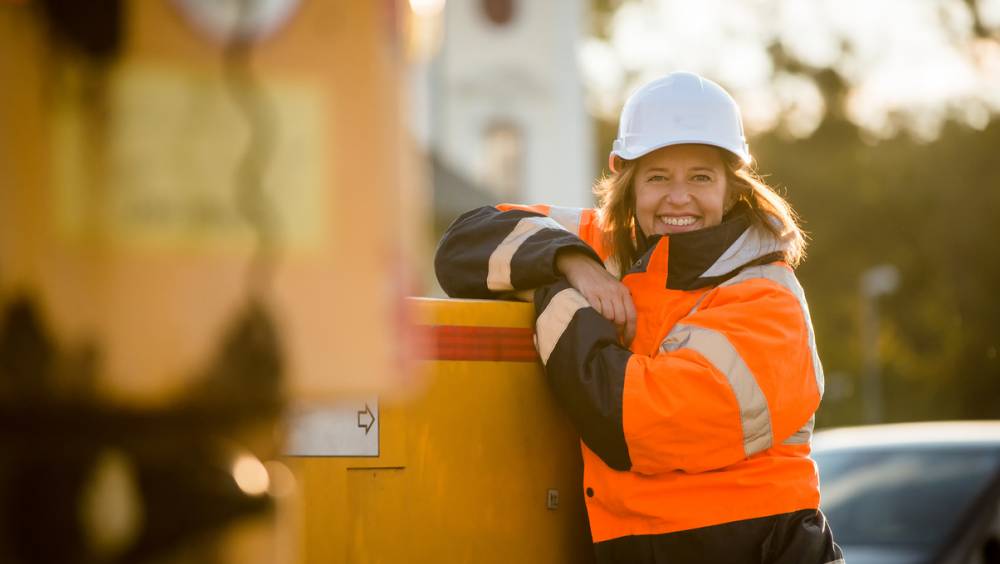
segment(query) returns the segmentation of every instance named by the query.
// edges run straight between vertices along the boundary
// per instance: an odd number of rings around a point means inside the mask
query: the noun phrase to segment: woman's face
[[[636,165],[636,173],[633,180],[636,199],[636,218],[645,235],[666,235],[697,230],[721,224],[727,193],[727,183],[724,164],[718,150],[711,146],[695,144],[683,144],[664,147],[641,157]]]

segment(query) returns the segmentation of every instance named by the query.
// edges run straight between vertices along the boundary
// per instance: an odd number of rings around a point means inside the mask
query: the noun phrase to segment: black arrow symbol
[[[375,421],[375,418],[366,401],[365,406],[365,410],[357,412],[358,420],[357,427],[365,429],[365,434],[367,435]],[[365,416],[367,416],[367,420],[365,423]]]

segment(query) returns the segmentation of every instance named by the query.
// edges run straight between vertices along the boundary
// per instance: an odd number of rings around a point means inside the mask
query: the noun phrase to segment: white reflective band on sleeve
[[[519,221],[511,232],[491,254],[488,265],[487,286],[491,291],[506,291],[514,289],[511,283],[511,259],[516,252],[527,239],[542,229],[564,229],[559,223],[549,217],[528,217]]]
[[[740,237],[724,252],[720,256],[713,265],[699,277],[704,278],[721,276],[732,272],[741,266],[750,262],[757,258],[776,252],[785,250],[789,245],[785,242],[781,241],[771,234],[758,227],[753,226],[746,229]]]
[[[813,415],[806,424],[790,437],[781,444],[787,445],[806,444],[810,443],[815,423],[815,415]]]
[[[550,206],[549,213],[549,217],[558,222],[561,226],[575,235],[579,235],[580,224],[583,208],[575,208],[554,206]]]
[[[660,346],[662,352],[671,352],[684,348],[696,351],[707,360],[726,377],[738,403],[743,433],[744,450],[747,457],[772,447],[772,431],[767,401],[754,375],[724,334],[713,330],[692,325],[677,324]]]
[[[578,310],[589,306],[587,300],[575,289],[567,288],[556,294],[549,302],[545,309],[538,318],[536,324],[536,345],[543,364],[547,364],[548,359],[556,345]]]
[[[768,264],[766,265],[748,267],[743,270],[735,277],[725,282],[720,286],[726,286],[752,279],[762,278],[776,283],[788,290],[797,300],[801,308],[808,333],[808,342],[812,358],[816,382],[821,398],[825,388],[823,368],[818,354],[813,327],[810,314],[803,289],[792,271],[788,268],[779,264]]]

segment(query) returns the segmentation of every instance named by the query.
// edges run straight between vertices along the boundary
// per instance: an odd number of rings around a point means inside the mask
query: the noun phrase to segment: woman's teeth
[[[697,219],[692,216],[675,217],[659,216],[658,219],[662,222],[667,225],[676,226],[686,226],[691,225],[695,223]]]

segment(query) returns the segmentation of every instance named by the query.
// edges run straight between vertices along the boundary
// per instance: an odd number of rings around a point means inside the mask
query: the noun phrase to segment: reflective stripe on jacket
[[[619,344],[616,328],[555,272],[555,255],[562,249],[575,248],[603,262],[608,258],[596,210],[574,210],[545,206],[502,206],[477,209],[457,219],[441,241],[436,258],[437,275],[445,291],[455,297],[497,297],[513,291],[536,288],[536,342],[552,388],[581,435],[584,461],[584,493],[595,543],[632,535],[657,535],[819,507],[817,468],[809,457],[813,419],[822,394],[823,378],[805,297],[791,269],[781,261],[785,245],[768,231],[751,226],[747,209],[739,205],[718,227],[652,239],[644,256],[623,276],[638,311],[636,337],[628,349]]]

